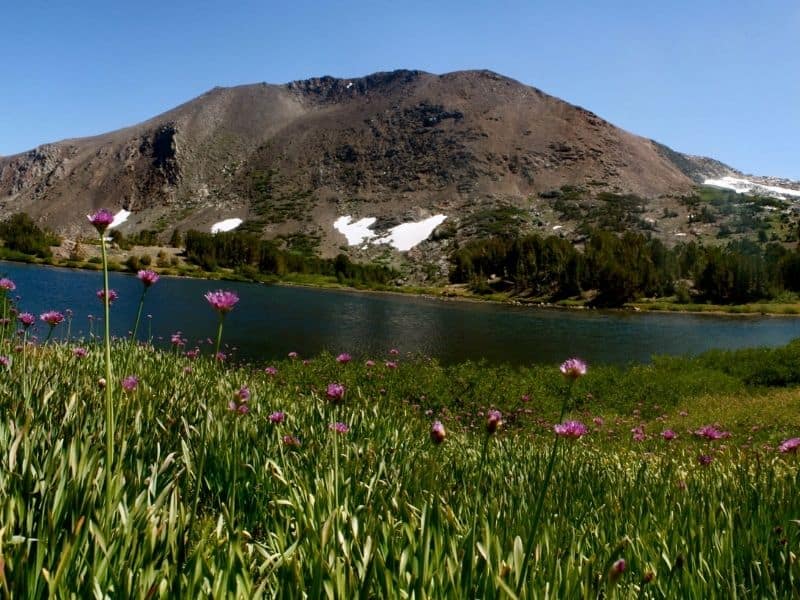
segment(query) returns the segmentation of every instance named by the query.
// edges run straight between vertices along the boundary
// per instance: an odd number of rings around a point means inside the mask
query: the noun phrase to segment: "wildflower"
[[[11,363],[11,359],[7,356],[0,356],[0,366],[6,367],[6,368],[10,367]]]
[[[157,273],[151,270],[139,270],[137,274],[138,279],[141,281],[145,288],[148,288],[157,283],[160,277]]]
[[[241,402],[248,402],[251,395],[248,386],[244,385],[236,392],[236,395]]]
[[[288,353],[288,357],[293,360],[298,358],[298,353],[294,351],[292,351]]]
[[[6,292],[15,291],[16,287],[15,283],[11,280],[7,278],[2,278],[0,281],[0,290],[4,290]]]
[[[240,414],[247,414],[249,411],[249,406],[245,403],[238,403],[234,400],[231,400],[228,404],[229,411],[233,412],[237,412]]]
[[[566,377],[572,379],[576,379],[586,374],[587,370],[587,364],[578,358],[570,358],[560,365],[560,372]]]
[[[393,348],[389,350],[389,354],[392,356],[396,356],[400,354],[399,350],[395,348]]]
[[[646,437],[644,431],[643,426],[639,425],[639,426],[634,427],[631,431],[633,435],[633,440],[639,442],[644,441]]]
[[[579,438],[588,433],[588,430],[584,424],[578,421],[567,421],[563,423],[554,425],[554,430],[556,434],[562,437]]]
[[[441,444],[445,440],[446,436],[446,431],[441,421],[436,420],[432,425],[430,431],[430,435],[431,439],[434,444]]]
[[[722,431],[715,427],[711,425],[707,425],[700,428],[693,433],[699,437],[703,437],[710,440],[717,440],[725,438],[731,437],[730,432],[726,432]]]
[[[131,392],[135,390],[138,385],[139,381],[136,376],[131,375],[126,377],[122,381],[122,388],[127,392]]]
[[[277,375],[278,371],[274,366],[269,366],[264,369],[265,373],[270,376],[274,376]]]
[[[284,435],[282,439],[284,445],[291,447],[300,447],[301,443],[297,437],[290,435]]]
[[[224,352],[220,351],[216,353],[215,358],[218,362],[223,362],[227,359],[227,355]]]
[[[40,320],[47,323],[53,328],[64,320],[64,315],[57,311],[48,311],[40,315]]]
[[[180,330],[171,335],[171,344],[176,347],[181,347],[185,345],[186,339],[182,337]]]
[[[604,420],[603,418],[598,416],[593,418],[593,422],[596,427],[602,427],[604,424]]]
[[[372,360],[368,360],[365,362],[365,366],[369,368],[374,367],[376,363]]]
[[[670,441],[676,438],[677,434],[672,430],[670,429],[666,429],[668,430],[664,430],[661,434],[662,438],[666,441]]]
[[[311,361],[307,359],[305,359],[302,361],[302,365],[305,366],[307,366],[311,364]]]
[[[487,431],[490,435],[495,433],[499,427],[503,424],[502,417],[502,412],[493,409],[488,411],[487,416],[487,420],[486,427]]]
[[[702,454],[698,456],[698,461],[701,465],[705,466],[709,465],[712,461],[713,459],[710,455],[704,454]]]
[[[800,445],[800,438],[790,438],[781,443],[778,450],[782,453],[795,453]]]
[[[110,306],[120,297],[117,291],[113,289],[109,289],[108,296],[108,302]],[[105,302],[105,291],[101,289],[96,292],[96,296],[101,302]]]
[[[98,233],[102,234],[110,226],[114,219],[114,215],[106,209],[101,209],[93,215],[86,215],[92,225],[97,229]]]
[[[397,362],[393,361],[387,361],[385,364],[386,368],[391,369],[396,369],[398,365]]]
[[[88,354],[88,352],[86,348],[82,347],[77,347],[73,349],[73,355],[78,358],[85,358]]]
[[[627,566],[625,559],[621,558],[612,564],[611,568],[609,572],[609,578],[612,583],[616,583],[624,572],[626,570]]]
[[[683,417],[687,417],[688,415],[688,411],[684,410],[681,410],[679,413],[680,416]]]
[[[277,411],[269,414],[269,422],[276,424],[280,424],[284,422],[286,417],[285,413],[282,411]]]
[[[352,360],[351,356],[347,353],[341,353],[341,354],[337,356],[336,361],[339,363],[345,364],[351,361]]]
[[[35,317],[33,314],[25,312],[18,315],[18,319],[22,325],[24,329],[28,329],[32,325],[35,323]]]
[[[345,388],[342,384],[336,383],[329,383],[326,389],[326,395],[328,399],[335,403],[341,402],[344,396],[345,392]]]
[[[223,315],[231,311],[239,300],[238,296],[235,292],[229,291],[218,290],[207,292],[204,297],[212,307],[216,311]]]
[[[106,379],[101,377],[101,378],[98,379],[98,387],[100,387],[102,389],[106,387],[107,383]]]
[[[199,348],[194,348],[193,350],[187,351],[185,352],[185,356],[191,360],[195,359],[199,356],[200,352]]]
[[[339,422],[329,424],[329,429],[337,433],[344,434],[348,433],[350,429],[348,425],[344,423]]]
[[[192,373],[193,372],[193,368],[190,366],[185,366],[183,369],[183,373],[188,374]]]

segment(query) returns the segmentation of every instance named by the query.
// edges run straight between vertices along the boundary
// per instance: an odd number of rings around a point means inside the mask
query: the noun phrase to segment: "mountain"
[[[403,70],[350,79],[322,77],[280,85],[258,84],[215,89],[143,123],[106,134],[48,144],[22,154],[0,158],[0,216],[22,211],[62,234],[73,237],[91,234],[84,215],[102,206],[132,213],[119,227],[123,234],[151,228],[166,239],[174,228],[208,230],[216,223],[249,231],[305,244],[328,256],[347,246],[352,256],[364,258],[387,252],[386,242],[400,248],[399,238],[422,234],[409,224],[425,222],[423,238],[438,225],[438,242],[484,234],[491,223],[552,231],[562,228],[564,199],[579,199],[578,210],[586,212],[602,197],[608,202],[625,195],[639,198],[638,221],[652,223],[666,215],[687,216],[677,201],[706,179],[742,178],[741,173],[715,160],[682,154],[652,140],[626,132],[586,110],[490,71],[464,71],[441,75]]]

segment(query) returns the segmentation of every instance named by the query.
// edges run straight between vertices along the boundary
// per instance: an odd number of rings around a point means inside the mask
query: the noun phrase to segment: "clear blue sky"
[[[216,86],[264,81],[278,83],[324,74],[349,77],[398,68],[415,68],[437,73],[474,68],[489,68],[587,108],[629,131],[655,139],[683,152],[713,156],[743,171],[800,178],[800,4],[799,0],[527,1],[413,1],[353,0],[329,2],[311,0],[215,2],[200,0],[75,1],[9,0],[3,6],[0,39],[0,154],[13,154],[50,141],[104,132],[147,119]]]

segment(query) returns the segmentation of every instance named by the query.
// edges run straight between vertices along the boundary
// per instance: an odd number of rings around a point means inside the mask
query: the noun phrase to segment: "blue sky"
[[[683,152],[712,156],[746,172],[800,178],[800,4],[797,0],[541,1],[412,2],[373,0],[270,2],[138,0],[131,2],[8,0],[2,11],[3,31],[0,35],[0,154],[13,154],[49,141],[100,133],[144,120],[217,86],[263,81],[278,83],[324,74],[349,77],[398,68],[414,68],[438,73],[471,68],[489,68],[588,109],[634,133],[653,138]]]

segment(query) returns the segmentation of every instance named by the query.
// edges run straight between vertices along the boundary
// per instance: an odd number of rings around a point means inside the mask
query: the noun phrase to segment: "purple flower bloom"
[[[376,363],[372,360],[368,360],[365,362],[365,366],[369,368],[374,367]]]
[[[185,356],[191,360],[195,359],[199,356],[200,352],[199,348],[195,348],[195,349],[185,352]]]
[[[3,290],[7,292],[14,291],[16,287],[15,283],[11,280],[7,278],[2,278],[0,281],[0,290]]]
[[[594,425],[598,427],[602,427],[604,424],[604,420],[603,418],[598,416],[599,417],[594,417],[593,420]]]
[[[243,402],[248,402],[251,396],[248,386],[244,385],[236,392],[237,398]]]
[[[11,359],[7,356],[0,356],[0,366],[6,367],[6,368],[10,367],[11,361]]]
[[[151,270],[139,270],[137,274],[138,279],[141,281],[145,288],[148,288],[158,282],[160,276],[155,272]]]
[[[186,339],[182,337],[180,330],[171,335],[171,344],[177,347],[181,347],[185,345]]]
[[[326,389],[326,395],[328,399],[335,403],[342,402],[345,392],[345,388],[342,384],[336,383],[329,383]]]
[[[278,371],[274,366],[269,366],[264,369],[265,373],[270,376],[274,376],[277,375]]]
[[[666,429],[668,430],[664,430],[661,434],[662,438],[666,441],[670,441],[676,438],[677,434],[672,430],[670,429]]]
[[[338,357],[337,355],[336,361],[340,363],[347,363],[351,361],[352,360],[351,356],[347,353],[341,353]]]
[[[570,358],[560,365],[560,371],[565,376],[572,379],[576,379],[586,374],[587,370],[587,364],[578,358]]]
[[[224,352],[220,351],[215,355],[215,359],[219,362],[223,362],[227,359],[227,355]]]
[[[136,376],[131,375],[126,377],[122,381],[122,388],[127,392],[131,392],[135,390],[138,385],[139,381]]]
[[[791,438],[782,442],[779,447],[779,451],[782,453],[795,453],[800,445],[800,438]]]
[[[18,319],[22,325],[24,329],[28,329],[32,325],[35,323],[35,317],[33,314],[25,312],[18,315]]]
[[[106,209],[101,209],[93,215],[86,215],[92,225],[96,228],[98,232],[102,234],[110,226],[114,219],[114,215]]]
[[[487,432],[491,434],[495,433],[499,427],[503,424],[502,418],[502,414],[499,410],[492,409],[487,412],[487,420],[486,424]]]
[[[612,583],[616,583],[620,579],[621,575],[626,571],[627,565],[625,559],[621,558],[612,564],[611,568],[609,572],[609,579]]]
[[[329,424],[329,429],[337,433],[344,434],[349,433],[350,429],[348,425],[342,422],[338,422]]]
[[[432,425],[430,431],[430,438],[434,444],[441,444],[445,440],[446,436],[446,431],[441,421],[436,420]]]
[[[393,348],[389,350],[389,354],[392,356],[396,356],[400,354],[399,350],[395,348]]]
[[[239,300],[238,296],[235,292],[229,291],[218,290],[207,292],[204,297],[216,311],[223,315],[231,311]]]
[[[40,315],[40,320],[47,323],[53,328],[64,320],[64,315],[57,311],[48,311]]]
[[[298,353],[294,351],[292,351],[288,353],[288,357],[293,360],[297,358],[298,358]]]
[[[644,431],[643,426],[639,425],[631,429],[633,440],[638,442],[640,441],[644,441],[646,437]]]
[[[694,432],[696,436],[705,438],[711,440],[717,440],[725,438],[731,437],[730,432],[726,432],[722,431],[715,427],[711,425],[707,425],[700,428]]]
[[[713,459],[710,455],[704,454],[703,454],[698,456],[698,461],[701,465],[705,466],[709,465],[712,461]]]
[[[286,417],[285,413],[282,411],[277,411],[270,414],[269,417],[270,422],[276,424],[280,424],[284,422]]]
[[[108,300],[110,306],[120,297],[117,291],[113,289],[109,289],[108,296]],[[105,302],[105,290],[101,289],[96,292],[96,296],[101,302]]]
[[[396,369],[398,365],[397,362],[393,361],[386,361],[385,366],[389,369]]]
[[[554,425],[554,430],[556,434],[562,437],[579,438],[588,433],[587,427],[582,422],[571,420],[573,421],[567,421],[563,423]]]
[[[73,355],[78,358],[85,358],[88,354],[88,352],[86,348],[82,347],[77,347],[73,349]]]

